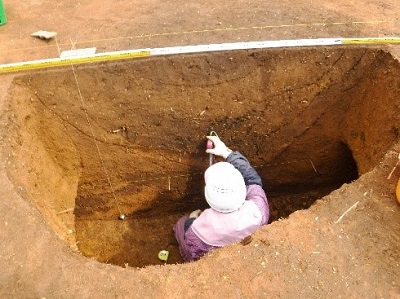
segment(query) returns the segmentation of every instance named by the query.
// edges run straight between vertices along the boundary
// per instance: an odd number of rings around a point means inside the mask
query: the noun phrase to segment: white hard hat
[[[204,176],[205,180],[205,197],[210,207],[219,212],[224,213],[229,213],[234,211],[241,207],[245,201],[246,197],[246,186],[242,175],[233,165],[227,162],[219,162],[214,164],[207,169]]]

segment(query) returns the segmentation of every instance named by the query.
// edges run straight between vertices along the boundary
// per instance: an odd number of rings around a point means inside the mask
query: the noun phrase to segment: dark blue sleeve
[[[192,224],[196,218],[187,218],[184,223],[184,231],[186,232]]]
[[[237,151],[233,151],[227,158],[226,161],[232,164],[235,168],[239,170],[243,177],[246,185],[258,185],[262,187],[262,182],[261,178],[256,171],[250,164],[246,157],[244,157],[241,153]]]

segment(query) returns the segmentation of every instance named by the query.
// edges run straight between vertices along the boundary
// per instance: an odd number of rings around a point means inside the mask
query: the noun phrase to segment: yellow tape
[[[54,67],[66,66],[73,65],[89,63],[110,61],[126,59],[145,57],[150,56],[150,51],[138,51],[136,52],[118,52],[88,56],[78,57],[60,58],[56,58],[44,60],[40,60],[24,62],[12,64],[4,65],[0,65],[0,73],[7,73],[19,71],[33,70]]]
[[[342,44],[381,44],[396,43],[400,43],[400,38],[394,37],[392,38],[343,38],[342,40]]]
[[[400,43],[400,37],[389,37],[385,38],[332,38],[312,39],[290,40],[265,41],[257,42],[232,43],[189,46],[148,49],[124,51],[110,52],[84,56],[61,58],[56,58],[0,65],[0,74],[20,71],[33,70],[54,67],[66,66],[80,64],[118,60],[144,57],[176,54],[220,51],[225,50],[223,51],[242,49],[289,47],[310,46],[324,46],[345,44],[349,45],[354,44],[387,44]]]

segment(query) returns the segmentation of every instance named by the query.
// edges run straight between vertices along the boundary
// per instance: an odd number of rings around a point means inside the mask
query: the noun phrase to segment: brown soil
[[[5,265],[0,277],[2,297],[196,297],[200,296],[250,298],[315,298],[338,297],[395,298],[399,293],[399,205],[395,199],[395,186],[400,174],[400,168],[394,169],[400,149],[400,67],[397,47],[358,46],[255,50],[161,57],[63,68],[1,77],[1,156],[0,181],[2,188],[1,264]],[[341,36],[399,35],[395,0],[360,6],[326,4],[311,8],[302,4],[281,3],[266,7],[263,1],[247,3],[211,5],[173,2],[171,7],[156,1],[146,4],[121,1],[116,4],[66,2],[62,4],[39,1],[49,11],[48,20],[34,26],[37,15],[43,16],[43,8],[33,4],[6,4],[9,23],[0,28],[0,34],[10,47],[28,44],[19,51],[11,51],[2,44],[0,50],[7,53],[2,62],[25,60],[52,56],[57,48],[69,47],[72,41],[77,47],[98,46],[98,51],[119,49],[247,40]],[[203,136],[214,129],[228,145],[247,155],[262,177],[272,209],[271,224],[257,231],[250,243],[237,244],[212,252],[196,263],[182,264],[171,229],[179,216],[206,205],[202,195],[202,174],[207,164]],[[59,32],[57,43],[50,41],[47,46],[34,46],[46,42],[26,39],[27,29],[33,32],[41,28]],[[73,13],[79,14],[70,28],[54,23],[56,11],[62,20]],[[156,256],[162,248],[170,251],[169,263],[165,266]],[[113,43],[102,38],[107,31],[118,37]],[[263,20],[265,14],[271,17],[271,24],[289,25],[268,27]],[[76,42],[67,39],[77,32],[82,28]],[[122,221],[117,218],[123,213],[128,217]],[[331,25],[303,25],[318,22]],[[208,12],[210,18],[204,19],[202,12]]]

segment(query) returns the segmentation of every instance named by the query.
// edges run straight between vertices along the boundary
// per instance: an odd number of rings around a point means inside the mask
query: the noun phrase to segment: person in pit
[[[253,233],[260,227],[268,223],[269,217],[269,207],[266,195],[262,187],[262,180],[256,171],[249,162],[240,152],[230,150],[218,136],[206,136],[214,143],[214,148],[205,150],[207,153],[222,157],[227,161],[212,164],[204,173],[205,185],[204,193],[206,200],[210,207],[203,211],[197,210],[180,218],[173,228],[175,236],[178,242],[181,256],[187,262],[197,260],[211,250],[240,241]]]

